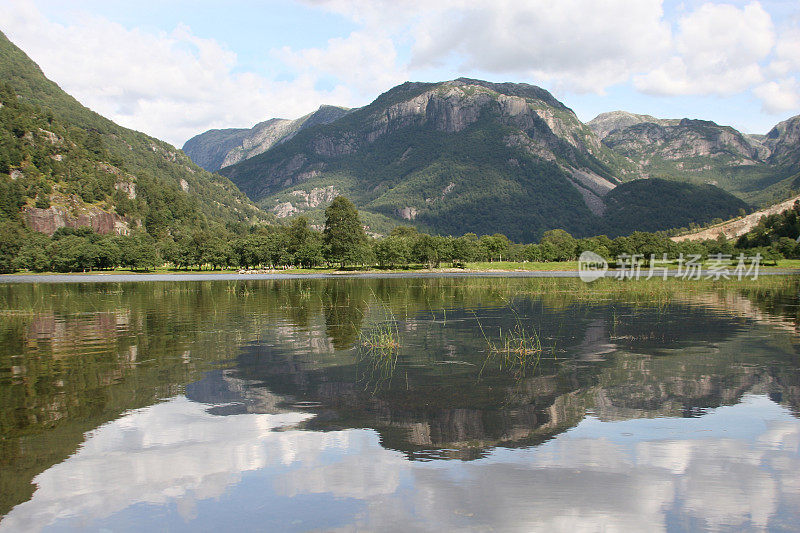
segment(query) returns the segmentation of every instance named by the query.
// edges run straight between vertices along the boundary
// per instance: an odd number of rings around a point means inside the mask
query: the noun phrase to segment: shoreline
[[[128,272],[124,273],[106,272],[76,273],[25,273],[0,275],[0,284],[51,283],[109,283],[187,281],[232,281],[265,280],[322,279],[369,279],[392,278],[425,278],[438,277],[449,278],[472,277],[551,278],[580,278],[579,270],[505,270],[501,269],[481,270],[455,269],[437,269],[409,271],[404,270],[370,271],[288,272],[277,271],[252,273],[238,272],[144,272],[140,273]],[[759,272],[758,276],[785,276],[800,275],[800,269],[767,267]],[[699,279],[689,278],[693,281],[713,281],[706,276],[714,277],[712,271],[701,271]],[[613,279],[619,271],[609,270],[603,277]],[[668,271],[667,278],[680,279],[675,271]],[[635,281],[647,281],[644,273]],[[742,282],[752,281],[752,277],[743,277]],[[738,281],[734,279],[726,280],[722,277],[719,281]],[[661,279],[660,275],[650,279]]]

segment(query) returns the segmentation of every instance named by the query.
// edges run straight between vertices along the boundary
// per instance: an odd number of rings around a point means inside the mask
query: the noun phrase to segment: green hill
[[[183,228],[203,228],[215,223],[253,222],[268,217],[227,179],[201,169],[179,150],[164,142],[118,125],[83,106],[46,77],[30,58],[0,33],[0,201],[0,216],[5,223],[20,226],[24,224],[50,234],[59,227],[87,225],[102,233],[128,233],[140,227],[153,236],[159,237]]]
[[[624,228],[635,228],[639,231],[655,232],[669,228],[681,228],[716,219],[726,219],[736,216],[749,209],[748,204],[713,185],[698,185],[655,178],[628,182],[616,188],[607,195],[606,199],[608,207],[605,217],[610,236],[624,235],[630,232]]]

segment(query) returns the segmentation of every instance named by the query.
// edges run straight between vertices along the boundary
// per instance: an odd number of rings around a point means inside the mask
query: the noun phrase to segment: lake
[[[630,281],[503,277],[406,277],[343,279],[240,279],[0,284],[0,531],[143,530],[401,530],[594,531],[796,530],[800,520],[800,280],[775,276],[747,282]]]

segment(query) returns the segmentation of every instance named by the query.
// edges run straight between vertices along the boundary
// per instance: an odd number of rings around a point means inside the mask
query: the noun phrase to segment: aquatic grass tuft
[[[381,322],[383,323],[374,324],[359,333],[358,346],[369,352],[374,352],[382,355],[385,353],[397,352],[400,346],[399,339],[399,335],[396,322]]]
[[[499,341],[490,340],[476,314],[475,316],[477,323],[487,345],[487,356],[481,369],[481,374],[490,361],[495,361],[499,364],[500,370],[510,371],[520,379],[537,367],[541,360],[543,349],[540,336],[533,328],[530,332],[523,326],[521,318],[511,304],[507,302],[508,307],[515,315],[516,323],[513,328],[504,330],[499,327]]]
[[[376,389],[381,382],[391,379],[395,370],[401,345],[398,324],[390,308],[376,297],[380,303],[383,313],[383,319],[368,325],[359,332],[357,344],[357,354],[358,362],[367,364],[368,372],[363,376],[368,383],[374,378],[376,382]]]

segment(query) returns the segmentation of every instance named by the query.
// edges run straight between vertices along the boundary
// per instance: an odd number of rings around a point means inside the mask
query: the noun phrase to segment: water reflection
[[[743,287],[669,285],[632,290],[619,284],[590,288],[572,280],[393,279],[389,280],[297,280],[293,281],[0,286],[0,461],[2,529],[80,528],[141,529],[229,528],[233,516],[243,529],[393,528],[606,529],[779,529],[797,522],[800,486],[793,475],[800,463],[800,376],[797,280],[775,279]],[[543,350],[534,371],[516,374],[487,355],[487,336],[497,339],[519,324],[538,335]],[[356,347],[358,337],[391,317],[398,347],[388,376],[370,371]]]
[[[300,512],[289,503],[292,499],[338,511],[326,516],[325,528],[374,530],[476,528],[543,530],[619,529],[626,530],[759,528],[792,528],[798,517],[800,428],[789,412],[762,396],[747,396],[741,404],[715,410],[700,418],[607,422],[589,417],[569,431],[535,448],[494,450],[483,459],[469,462],[410,462],[401,454],[384,448],[372,430],[302,431],[293,428],[311,415],[304,413],[214,416],[201,404],[178,398],[130,413],[92,432],[76,454],[35,478],[38,488],[32,499],[16,507],[0,524],[0,529],[34,531],[45,527],[132,530],[148,526],[176,529],[256,528],[260,529],[303,530],[319,525],[319,518]],[[291,512],[276,512],[285,504]]]

